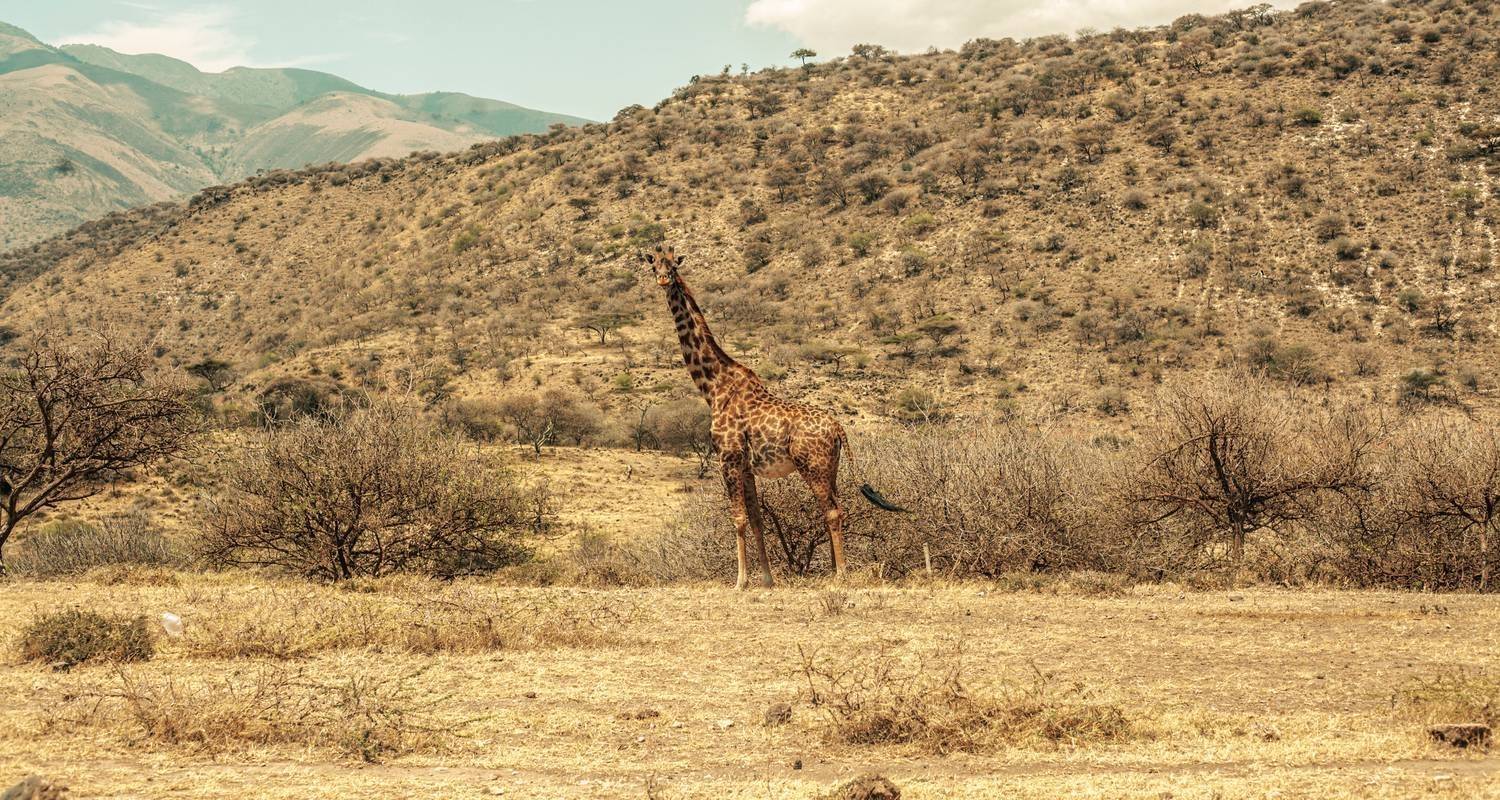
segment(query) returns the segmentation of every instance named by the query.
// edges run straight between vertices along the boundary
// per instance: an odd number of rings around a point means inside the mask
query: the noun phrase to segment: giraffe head
[[[658,245],[653,252],[643,253],[642,258],[647,264],[651,266],[660,286],[667,287],[677,283],[679,279],[677,268],[685,260],[675,255],[673,248],[669,246],[665,247]]]

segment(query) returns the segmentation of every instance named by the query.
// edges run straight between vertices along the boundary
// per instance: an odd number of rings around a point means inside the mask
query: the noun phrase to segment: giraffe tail
[[[889,512],[902,513],[908,513],[907,509],[898,506],[886,499],[881,493],[868,483],[861,483],[860,492],[869,502],[877,507]],[[853,464],[853,455],[848,443],[847,435],[840,429],[840,443],[843,449],[848,452],[851,468]]]
[[[874,488],[867,483],[860,486],[860,492],[870,503],[886,511],[901,513],[908,513],[907,509],[895,505],[886,499]]]

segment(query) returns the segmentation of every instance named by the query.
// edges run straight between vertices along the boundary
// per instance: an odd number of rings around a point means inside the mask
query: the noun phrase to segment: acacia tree
[[[188,366],[186,371],[191,375],[205,381],[213,392],[222,392],[234,379],[232,365],[227,362],[213,358],[209,358]]]
[[[40,511],[89,497],[132,470],[180,452],[195,429],[188,392],[179,385],[158,381],[147,375],[148,358],[141,352],[122,348],[107,340],[76,346],[58,343],[43,335],[11,365],[0,370],[0,572],[3,568],[3,545],[21,522]]]
[[[628,311],[618,308],[606,308],[585,313],[577,318],[576,325],[580,328],[598,334],[600,346],[605,345],[607,335],[631,323],[634,319],[634,315]]]

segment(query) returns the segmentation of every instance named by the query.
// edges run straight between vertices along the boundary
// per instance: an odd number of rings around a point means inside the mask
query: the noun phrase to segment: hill
[[[0,171],[0,250],[26,244],[115,210],[183,197],[208,185],[240,179],[263,170],[382,156],[403,156],[418,150],[457,150],[478,141],[525,132],[540,132],[557,123],[576,124],[584,120],[458,94],[389,95],[366,89],[337,76],[308,70],[235,68],[222,73],[203,73],[185,62],[159,55],[127,55],[94,45],[47,46],[17,27],[0,24]]]
[[[191,202],[118,215],[4,258],[3,319],[17,332],[43,320],[77,329],[110,327],[151,344],[170,369],[220,358],[237,376],[216,402],[232,416],[290,392],[308,403],[346,391],[406,386],[443,405],[552,387],[625,427],[644,409],[689,394],[660,294],[635,261],[635,252],[665,238],[687,256],[686,274],[724,345],[788,394],[824,403],[864,422],[1033,413],[1069,425],[1129,430],[1137,402],[1174,376],[1253,368],[1317,398],[1492,409],[1499,360],[1495,181],[1500,152],[1495,8],[1487,4],[1353,2],[1184,18],[1160,28],[1016,41],[973,40],[958,51],[899,56],[873,45],[808,68],[698,77],[653,108],[626,108],[611,122],[480,144],[462,152],[267,175],[201,193]]]

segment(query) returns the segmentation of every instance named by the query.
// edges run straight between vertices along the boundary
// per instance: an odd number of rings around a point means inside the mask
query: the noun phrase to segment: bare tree
[[[1145,443],[1147,459],[1135,474],[1127,492],[1131,522],[1143,528],[1167,525],[1196,549],[1217,539],[1227,540],[1231,562],[1241,563],[1247,536],[1262,529],[1277,531],[1309,514],[1311,501],[1324,492],[1352,492],[1367,489],[1373,481],[1367,473],[1368,454],[1378,438],[1376,429],[1351,412],[1314,419],[1287,403],[1274,401],[1267,386],[1246,376],[1231,384],[1182,387],[1170,393],[1162,402],[1161,417]]]
[[[536,456],[540,457],[543,447],[569,437],[579,444],[597,433],[601,423],[599,410],[573,394],[557,389],[550,389],[540,393],[518,393],[501,398],[497,407],[498,414],[514,431],[517,443],[531,445]]]
[[[690,453],[698,459],[698,474],[700,478],[706,475],[714,454],[709,411],[705,404],[696,400],[682,400],[667,405],[654,408],[648,413],[647,423],[662,448],[672,452]]]
[[[145,354],[102,340],[86,345],[66,345],[42,335],[14,364],[0,371],[0,555],[7,539],[22,521],[39,511],[92,496],[130,471],[181,451],[195,428],[188,394],[183,387],[149,378]]]

